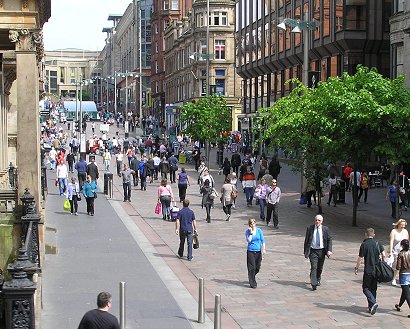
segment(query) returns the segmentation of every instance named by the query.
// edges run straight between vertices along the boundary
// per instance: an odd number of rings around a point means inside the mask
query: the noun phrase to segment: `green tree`
[[[232,120],[231,115],[231,108],[227,106],[225,97],[213,94],[200,99],[194,103],[190,103],[185,105],[180,108],[180,112],[179,119],[182,124],[184,133],[189,135],[196,140],[206,141],[206,155],[209,168],[209,156],[210,150],[209,143],[214,142],[218,142],[224,140],[224,133],[231,130],[231,124]]]
[[[296,88],[286,97],[280,99],[271,108],[260,110],[263,126],[267,127],[263,132],[263,139],[272,138],[276,140],[278,145],[285,147],[297,156],[292,160],[291,165],[317,184],[323,175],[323,166],[326,161],[348,159],[353,161],[355,170],[361,168],[371,152],[387,156],[392,163],[410,162],[410,145],[404,142],[410,138],[410,94],[404,83],[403,77],[392,80],[385,78],[376,71],[358,65],[356,75],[350,76],[346,73],[339,77],[329,78],[328,81],[319,83],[316,89],[310,89],[301,84],[298,80],[292,80]],[[354,193],[353,212],[353,225],[356,225],[357,203],[357,194]]]

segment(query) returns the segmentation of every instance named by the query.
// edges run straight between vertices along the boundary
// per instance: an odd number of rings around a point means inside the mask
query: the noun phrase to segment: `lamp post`
[[[308,85],[309,59],[308,55],[309,51],[309,39],[310,35],[309,31],[314,30],[319,26],[319,22],[315,21],[309,21],[309,13],[307,9],[304,14],[304,20],[299,20],[287,18],[283,19],[281,23],[276,26],[282,30],[286,30],[287,26],[291,27],[293,33],[299,33],[303,31],[303,74],[303,82],[307,87]]]

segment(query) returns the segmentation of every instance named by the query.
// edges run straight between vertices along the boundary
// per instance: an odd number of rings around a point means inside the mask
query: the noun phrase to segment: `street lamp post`
[[[115,101],[114,108],[114,112],[116,116],[117,114],[117,72],[114,72],[114,103]]]

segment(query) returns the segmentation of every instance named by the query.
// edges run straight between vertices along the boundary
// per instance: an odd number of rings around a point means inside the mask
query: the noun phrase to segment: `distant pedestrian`
[[[241,164],[241,157],[239,153],[233,153],[231,157],[231,164],[233,172],[235,172],[238,177],[239,174],[239,168]]]
[[[364,261],[364,269],[362,286],[363,290],[368,302],[368,309],[370,314],[373,315],[376,313],[378,306],[376,299],[377,287],[376,269],[376,265],[380,260],[380,253],[383,259],[385,257],[384,246],[374,239],[375,233],[374,228],[369,228],[365,230],[365,239],[361,245],[359,251],[359,255],[357,259],[356,267],[354,269],[356,276],[360,265],[363,259]]]
[[[260,178],[260,183],[255,190],[255,197],[258,201],[259,202],[260,214],[260,219],[263,221],[265,221],[265,215],[266,197],[268,189],[268,185],[266,183],[264,178]]]
[[[254,196],[254,190],[256,186],[256,179],[255,174],[251,171],[251,167],[247,165],[246,172],[242,178],[242,182],[243,188],[245,192],[247,204],[248,208],[252,205],[252,201]]]
[[[266,253],[266,249],[264,236],[262,230],[256,227],[256,219],[249,219],[248,224],[249,226],[247,230],[245,235],[247,243],[247,262],[248,278],[250,287],[254,289],[257,288],[257,284],[255,276],[259,273],[263,256],[262,255]]]
[[[272,179],[272,185],[268,189],[266,199],[267,204],[267,208],[266,225],[269,225],[271,218],[273,219],[274,227],[274,229],[278,229],[278,205],[280,200],[281,194],[281,189],[277,186],[277,182],[275,178],[273,181]]]
[[[111,309],[112,303],[112,295],[108,292],[100,292],[97,297],[97,305],[98,309],[91,310],[85,313],[79,325],[78,329],[120,329],[119,323],[117,318],[108,311]]]
[[[316,215],[314,224],[309,226],[306,231],[305,239],[304,244],[304,252],[305,258],[309,258],[311,266],[310,271],[310,278],[312,290],[316,290],[317,286],[321,286],[321,276],[325,259],[325,256],[330,257],[332,254],[332,238],[329,231],[328,227],[323,225],[323,215]]]
[[[226,156],[222,165],[222,169],[223,173],[225,176],[225,178],[230,174],[231,170],[231,163]]]
[[[121,172],[123,160],[123,154],[122,152],[118,152],[116,155],[116,164],[117,174],[119,177]]]
[[[85,181],[86,181],[87,169],[87,164],[84,158],[80,158],[75,165],[75,169],[77,170],[78,179],[80,190],[82,190],[82,187]]]
[[[130,169],[133,170],[133,185],[134,187],[138,186],[139,180],[138,182],[139,172],[139,160],[138,160],[136,155],[134,155],[132,160],[131,161],[130,165]]]
[[[221,200],[223,208],[223,210],[226,216],[226,221],[229,221],[231,216],[231,208],[233,203],[232,192],[235,191],[236,193],[236,188],[234,188],[229,177],[226,177],[221,189]]]
[[[66,191],[68,183],[68,169],[65,163],[61,160],[60,161],[58,164],[56,171],[56,181],[58,184],[60,196],[64,194]]]
[[[368,175],[366,171],[364,171],[361,173],[360,180],[360,185],[359,190],[358,201],[360,202],[361,197],[363,194],[364,192],[364,203],[367,203],[367,199],[369,187],[369,179]]]
[[[395,305],[395,309],[399,312],[401,307],[404,303],[406,301],[410,309],[410,261],[409,242],[408,238],[401,241],[401,250],[398,256],[396,268],[399,272],[399,280],[401,287],[402,291],[399,303]],[[410,318],[410,315],[407,316]]]
[[[172,188],[168,183],[167,179],[163,178],[159,187],[158,188],[158,202],[161,202],[162,208],[163,220],[167,220],[170,221],[171,219],[170,207],[172,201],[173,203],[174,199]]]
[[[105,170],[107,173],[110,172],[111,155],[109,151],[107,150],[109,149],[106,149],[103,154],[103,157]]]
[[[90,157],[90,159],[91,162],[87,165],[87,175],[91,176],[92,181],[97,181],[99,177],[99,171],[97,166],[95,163],[95,156]]]
[[[192,246],[193,236],[197,231],[195,216],[194,212],[189,208],[190,201],[186,198],[183,202],[183,208],[178,213],[176,221],[176,233],[180,238],[180,242],[178,251],[178,255],[181,259],[183,256],[185,240],[187,240],[187,250],[188,248],[187,260],[191,261],[193,257],[192,252]]]
[[[180,201],[181,203],[184,199],[185,201],[187,187],[191,185],[190,184],[189,178],[184,167],[182,167],[180,172],[177,177],[178,184],[179,196]]]
[[[279,161],[276,156],[274,156],[269,164],[268,170],[270,175],[275,179],[277,179],[278,175],[280,174],[281,166],[279,162]]]
[[[398,186],[397,181],[393,179],[390,185],[388,186],[386,195],[385,200],[387,201],[385,202],[390,201],[391,207],[391,217],[395,219],[396,219],[396,199],[398,190]]]
[[[123,165],[123,171],[122,169],[121,175],[123,182],[123,186],[124,198],[123,202],[127,202],[125,201],[131,202],[131,178],[134,172],[133,170],[129,169],[128,165],[126,164]]]
[[[161,161],[159,165],[159,170],[161,173],[162,180],[163,179],[167,179],[168,174],[170,171],[170,165],[165,156],[164,156]]]
[[[330,204],[333,198],[333,203],[334,207],[336,207],[337,199],[338,185],[337,178],[336,178],[334,173],[331,173],[328,181],[329,183],[329,196],[327,204],[330,205]]]
[[[205,206],[206,212],[206,220],[209,224],[211,221],[211,209],[214,203],[214,199],[212,199],[210,195],[212,191],[212,188],[210,184],[210,180],[206,180],[200,190],[202,197],[202,208],[204,208]]]
[[[76,181],[76,177],[71,177],[71,181],[68,185],[66,193],[66,197],[69,199],[70,205],[70,211],[71,215],[78,215],[78,203],[80,191],[79,185]]]
[[[66,161],[68,165],[68,169],[72,174],[74,171],[74,167],[75,157],[73,153],[69,150],[66,156]]]

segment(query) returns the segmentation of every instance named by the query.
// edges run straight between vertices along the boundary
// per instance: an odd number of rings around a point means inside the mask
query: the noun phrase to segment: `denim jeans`
[[[265,220],[265,212],[266,200],[264,199],[259,199],[260,216],[260,219]]]
[[[193,236],[193,232],[191,231],[180,231],[180,243],[178,251],[178,255],[181,257],[183,257],[183,253],[184,249],[185,239],[187,240],[188,250],[187,260],[191,260],[193,256],[192,255],[192,251],[193,247],[192,246]]]
[[[245,191],[246,199],[248,205],[252,204],[253,197],[254,193],[254,188],[252,187],[245,187]]]
[[[170,216],[170,212],[171,198],[170,196],[160,196],[160,201],[162,205],[162,209],[163,219],[166,219],[167,214],[169,216]]]
[[[67,183],[67,178],[58,178],[59,191],[60,195],[64,193],[66,190],[68,184]]]
[[[368,302],[368,305],[369,311],[376,302],[377,292],[377,279],[371,275],[364,273],[363,276],[363,281],[362,285],[363,291],[366,297]]]

